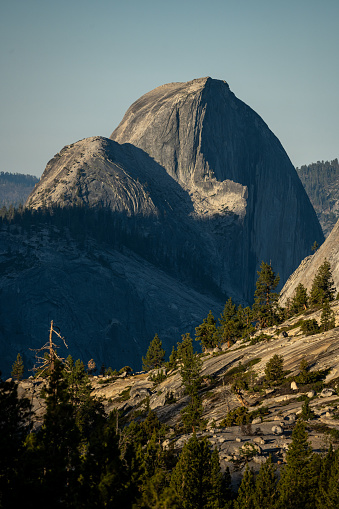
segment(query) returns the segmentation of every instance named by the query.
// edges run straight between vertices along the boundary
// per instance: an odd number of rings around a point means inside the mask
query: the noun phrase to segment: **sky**
[[[117,126],[130,105],[143,94],[165,83],[184,82],[206,76],[227,81],[234,94],[258,113],[278,138],[295,166],[339,157],[339,0],[173,0],[166,2],[159,0],[10,0],[0,0],[0,171],[40,176],[49,160],[66,145],[87,137],[98,135],[108,137]]]

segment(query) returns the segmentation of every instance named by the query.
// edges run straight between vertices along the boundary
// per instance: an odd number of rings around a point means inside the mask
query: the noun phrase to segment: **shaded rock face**
[[[312,255],[304,259],[296,270],[289,277],[282,290],[280,300],[282,304],[285,304],[288,298],[292,298],[296,288],[301,282],[309,292],[310,290],[315,276],[320,266],[324,263],[325,259],[330,263],[334,284],[338,293],[339,291],[339,220],[327,238],[322,246]]]
[[[0,231],[0,301],[1,317],[0,340],[0,370],[7,377],[18,352],[23,356],[25,368],[31,368],[34,362],[34,353],[30,349],[41,348],[48,340],[49,325],[51,320],[58,326],[69,348],[64,348],[61,340],[55,337],[55,342],[61,346],[58,354],[65,358],[70,354],[76,359],[81,358],[86,365],[91,358],[95,360],[98,370],[102,364],[119,369],[127,364],[136,370],[141,368],[141,360],[155,334],[159,334],[168,356],[183,332],[194,334],[194,329],[205,317],[211,308],[220,313],[222,308],[219,302],[202,294],[167,274],[125,248],[122,252],[90,240],[82,247],[59,228],[43,225],[28,233],[9,229]]]
[[[55,244],[53,230],[40,231],[36,240],[31,233],[18,244],[9,230],[3,233],[3,253],[8,252],[17,259],[31,260],[29,268],[19,265],[10,278],[4,274],[1,284],[6,323],[2,337],[5,346],[7,336],[12,338],[11,361],[28,346],[40,346],[51,319],[60,327],[69,343],[75,346],[74,356],[106,363],[118,368],[125,364],[138,368],[150,342],[157,331],[168,354],[183,332],[193,332],[211,310],[218,316],[227,297],[244,304],[252,301],[258,269],[262,260],[271,263],[283,283],[308,252],[314,241],[323,242],[322,232],[308,198],[282,146],[259,116],[234,96],[225,82],[205,78],[186,83],[174,83],[157,88],[134,103],[110,138],[92,137],[65,147],[48,163],[41,179],[27,201],[26,208],[79,206],[81,210],[111,210],[113,227],[108,226],[107,237],[119,229],[119,245],[106,243],[96,237],[83,240],[69,253],[73,241],[66,237],[75,216],[70,215],[66,225],[59,227]],[[29,254],[20,252],[27,246]]]
[[[288,157],[279,141],[255,112],[235,97],[225,82],[208,78],[203,78],[186,83],[173,83],[159,87],[140,98],[130,107],[118,128],[112,133],[111,138],[120,143],[131,143],[146,152],[160,164],[190,195],[196,216],[200,219],[213,216],[213,226],[209,225],[209,232],[213,234],[215,243],[224,263],[223,272],[227,274],[223,281],[226,289],[241,287],[241,292],[233,290],[237,296],[249,301],[252,297],[258,268],[262,260],[271,263],[284,282],[297,265],[302,257],[308,254],[314,241],[323,242],[323,234],[311,204]],[[230,212],[238,218],[237,228],[230,228],[228,222]]]

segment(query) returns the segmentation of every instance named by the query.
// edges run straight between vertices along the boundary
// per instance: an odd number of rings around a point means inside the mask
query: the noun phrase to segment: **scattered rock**
[[[258,444],[264,445],[266,442],[265,440],[260,437],[255,437],[253,438],[253,442],[254,442]]]
[[[306,393],[308,394],[306,394],[308,398],[313,398],[315,395],[315,391],[313,390],[310,391]]]
[[[238,437],[236,437],[235,441],[238,442],[242,442],[242,438]]]
[[[260,424],[262,422],[262,418],[261,417],[257,417],[253,419],[252,424]]]
[[[325,388],[321,391],[320,396],[321,397],[328,397],[333,395],[334,393],[335,395],[335,390],[331,388]]]
[[[296,421],[296,414],[294,413],[287,415],[283,418],[290,424],[293,423]]]
[[[163,441],[162,445],[163,449],[167,449],[168,448],[171,441],[168,439],[167,439]]]
[[[261,455],[256,455],[258,456],[254,456],[253,459],[254,463],[258,464],[262,464],[266,462],[267,460],[267,458],[266,457]]]
[[[278,425],[272,427],[272,432],[275,434],[282,434],[283,432],[283,430],[281,426],[276,426]]]
[[[130,389],[130,398],[133,398],[137,396],[140,397],[144,398],[151,395],[152,393],[150,389],[145,387],[141,387],[136,385]]]
[[[234,459],[234,455],[233,457],[229,455],[227,455],[222,458],[222,459],[227,462],[232,461],[230,460]]]
[[[292,381],[291,384],[291,389],[293,390],[297,390],[299,389],[295,381]]]

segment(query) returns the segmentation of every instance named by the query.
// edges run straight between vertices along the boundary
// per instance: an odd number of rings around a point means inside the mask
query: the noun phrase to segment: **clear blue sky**
[[[189,80],[206,76],[226,80],[237,97],[244,101],[260,115],[280,140],[295,166],[339,157],[339,0],[173,0],[166,2],[159,0],[14,0],[10,1],[0,0],[0,85],[1,99],[0,122],[0,170],[41,175],[49,159],[65,145],[93,135],[109,136],[119,123],[130,104],[143,94],[164,83]]]

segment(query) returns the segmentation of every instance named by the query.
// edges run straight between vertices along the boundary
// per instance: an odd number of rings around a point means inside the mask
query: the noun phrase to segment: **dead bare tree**
[[[40,375],[48,370],[52,373],[55,367],[55,361],[58,360],[62,363],[65,359],[58,356],[56,349],[60,347],[53,342],[53,333],[57,335],[63,342],[67,349],[68,347],[65,340],[57,330],[56,330],[52,319],[49,332],[49,340],[42,348],[38,349],[30,349],[35,352],[36,363],[32,369],[34,371],[39,371]],[[45,352],[44,356],[41,352]]]

